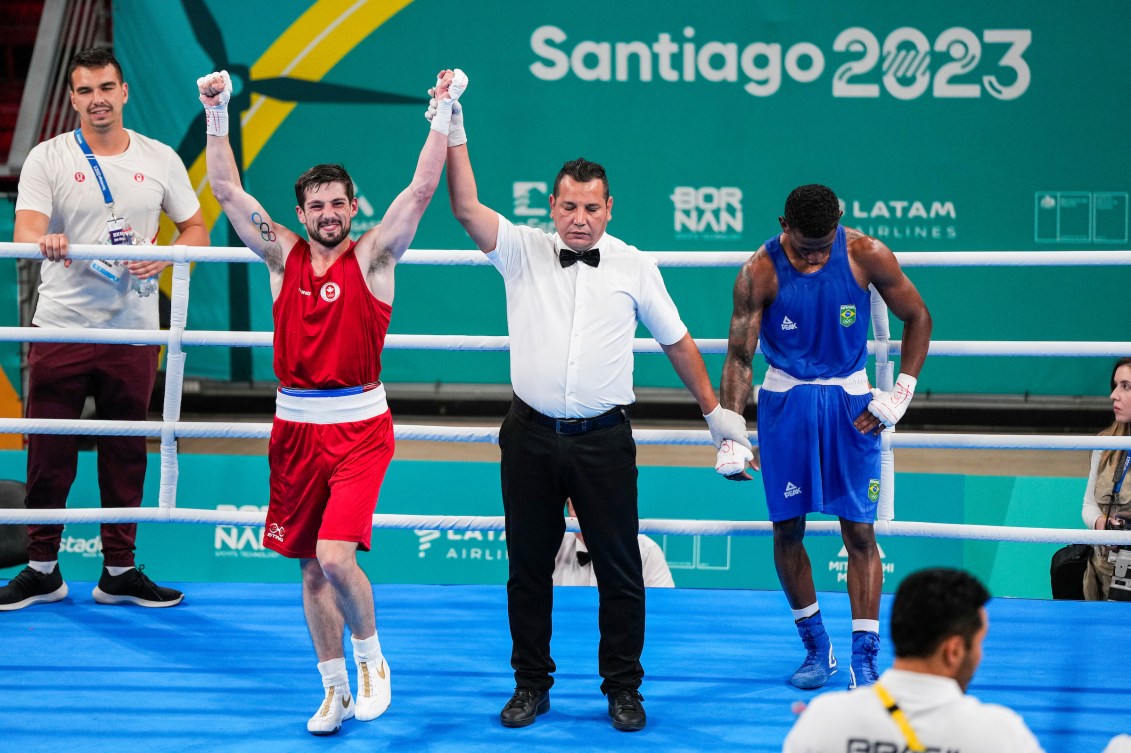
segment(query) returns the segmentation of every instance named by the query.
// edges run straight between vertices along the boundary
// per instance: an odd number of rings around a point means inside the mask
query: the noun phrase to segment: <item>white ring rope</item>
[[[34,510],[0,510],[0,524],[59,524],[140,522],[206,524],[221,526],[264,526],[266,513],[186,508],[89,508],[84,509]],[[1031,543],[1081,543],[1131,546],[1131,531],[1107,531],[1016,527],[893,521],[876,521],[876,535],[924,538],[954,538]],[[765,521],[734,521],[655,519],[640,519],[640,532],[659,535],[767,536],[773,534],[772,523]],[[373,528],[408,530],[458,530],[505,531],[505,518],[501,516],[466,516],[374,514]],[[837,521],[811,521],[806,524],[806,535],[823,536],[840,536],[840,527]],[[580,531],[576,518],[566,518],[566,531]]]
[[[896,252],[895,256],[903,267],[1078,266],[1131,266],[1131,250],[1057,250],[1053,251],[965,251],[933,252]],[[69,258],[84,260],[100,259],[259,263],[261,259],[247,248],[168,246],[106,246],[90,244],[70,244],[68,252]],[[644,251],[657,259],[660,267],[739,267],[752,255],[753,251],[722,252],[682,251]],[[411,249],[405,253],[399,263],[406,264],[460,266],[472,265],[481,266],[490,264],[483,253],[476,251]],[[0,243],[0,258],[42,258],[38,245],[29,243]]]
[[[1131,449],[1131,437],[1015,434],[921,433],[894,433],[891,442],[893,448],[930,448],[1032,450],[1076,450]],[[163,437],[169,422],[151,421],[133,421],[0,418],[0,434],[32,434]],[[393,431],[397,440],[498,444],[498,428],[431,425],[396,424]],[[265,439],[270,436],[272,424],[263,422],[199,422],[171,421],[176,438],[242,438]],[[633,429],[633,437],[638,445],[712,445],[708,430],[652,429]],[[755,445],[758,441],[758,432],[749,432],[749,438]]]
[[[935,341],[930,344],[929,354],[933,357],[945,356],[1088,357],[1121,357],[1131,353],[1131,342],[1109,341],[1085,342],[1067,341]],[[170,331],[127,329],[0,327],[0,342],[56,342],[121,343],[139,345],[167,345]],[[389,334],[385,342],[386,349],[404,350],[483,351],[509,351],[508,336],[485,335],[407,335]],[[185,347],[212,346],[243,347],[271,347],[272,332],[231,332],[211,330],[186,331],[180,333],[180,346]],[[702,354],[726,354],[727,339],[705,338],[694,341]],[[633,349],[636,353],[663,353],[661,346],[652,338],[635,338]],[[888,356],[901,355],[901,343],[890,342],[886,345]],[[869,354],[876,354],[878,340],[868,344]]]
[[[186,331],[189,287],[189,262],[260,262],[257,256],[245,248],[169,246],[110,246],[75,244],[68,248],[71,259],[118,259],[174,261],[169,331],[65,328],[0,327],[0,341],[121,343],[162,345],[168,348],[162,421],[75,421],[44,419],[0,419],[0,433],[76,434],[161,437],[161,477],[158,507],[39,510],[0,510],[0,523],[171,522],[263,526],[264,513],[176,508],[178,469],[176,438],[267,438],[270,434],[270,423],[180,422],[186,346],[266,347],[272,345],[272,332]],[[883,440],[885,471],[877,534],[1010,541],[1131,544],[1131,532],[1043,529],[892,521],[894,476],[891,447],[939,447],[1015,449],[1131,449],[1131,438],[1026,435],[900,434],[885,430]],[[1131,251],[1090,251],[897,253],[898,260],[904,267],[1003,266],[1118,266],[1131,264]],[[994,342],[932,341],[930,355],[995,356],[1121,356],[1131,352],[1131,342]],[[389,335],[385,344],[390,349],[505,351],[510,347],[506,336],[436,335]],[[773,530],[770,522],[641,520],[642,533],[689,535],[769,535]],[[373,515],[374,527],[432,530],[503,530],[502,517]],[[498,428],[396,425],[393,432],[398,440],[498,443]],[[876,340],[868,345],[877,362],[876,384],[890,389],[893,365],[888,357],[900,354],[899,343],[890,342],[886,305],[874,294],[871,313]],[[736,267],[748,260],[750,252],[651,252],[660,267]],[[480,251],[413,250],[406,253],[401,263],[440,265],[489,265]],[[638,444],[710,445],[707,430],[633,430]],[[36,244],[0,243],[0,258],[42,258]],[[727,342],[719,338],[695,341],[704,354],[726,353]],[[806,528],[814,535],[839,535],[836,522],[812,522]],[[634,339],[634,352],[657,353],[662,349],[653,339]],[[577,531],[576,521],[569,519],[569,530]]]

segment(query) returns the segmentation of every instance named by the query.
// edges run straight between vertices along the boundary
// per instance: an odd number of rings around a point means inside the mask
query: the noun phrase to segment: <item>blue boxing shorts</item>
[[[770,521],[778,522],[802,516],[810,512],[821,512],[855,522],[874,523],[879,496],[881,459],[879,435],[861,434],[852,423],[872,400],[870,393],[854,395],[837,385],[797,384],[784,391],[759,390],[757,423],[761,468]]]

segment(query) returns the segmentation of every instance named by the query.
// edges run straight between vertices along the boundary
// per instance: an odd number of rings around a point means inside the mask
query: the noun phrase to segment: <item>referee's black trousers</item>
[[[504,504],[509,561],[508,610],[513,646],[512,661],[517,686],[542,690],[554,684],[551,674],[556,668],[550,654],[554,561],[565,531],[563,508],[567,497],[571,498],[579,519],[598,583],[600,643],[598,653],[602,692],[640,686],[644,672],[640,663],[645,631],[645,597],[638,534],[636,449],[629,422],[569,437],[532,422],[510,410],[500,430],[502,496]]]

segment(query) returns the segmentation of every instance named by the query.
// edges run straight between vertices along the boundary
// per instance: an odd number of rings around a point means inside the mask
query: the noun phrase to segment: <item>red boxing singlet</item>
[[[291,250],[286,261],[281,289],[273,306],[274,332],[274,371],[282,386],[303,389],[327,389],[357,386],[380,381],[380,359],[391,316],[392,306],[375,298],[366,284],[354,251],[355,243],[351,241],[347,249],[321,277],[314,276],[308,242],[300,239]]]

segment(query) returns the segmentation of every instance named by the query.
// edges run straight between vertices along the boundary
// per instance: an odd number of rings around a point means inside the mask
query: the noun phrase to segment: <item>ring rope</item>
[[[934,252],[894,252],[902,267],[1077,266],[1131,266],[1131,250],[1102,251],[1082,249],[1047,251],[958,251]],[[229,262],[260,263],[262,259],[246,248],[170,246],[105,246],[93,244],[71,244],[68,248],[68,257],[80,260],[109,259],[186,262]],[[732,252],[676,251],[645,251],[662,267],[739,267],[752,255],[753,250]],[[491,263],[482,252],[470,250],[409,249],[402,257],[399,264],[437,265],[445,266],[485,266]],[[36,243],[0,243],[0,258],[43,258]]]
[[[0,510],[0,524],[55,524],[144,522],[208,524],[222,526],[264,526],[266,513],[249,511],[159,507],[155,508],[98,508],[39,510]],[[1082,543],[1131,546],[1131,531],[1105,531],[892,521],[877,521],[874,528],[878,536],[925,538],[952,538],[1029,543]],[[640,532],[658,535],[766,536],[773,534],[773,523],[766,521],[721,521],[662,519],[640,519]],[[374,514],[373,528],[408,530],[460,530],[505,531],[505,518],[501,516],[467,516]],[[837,521],[809,521],[806,526],[807,535],[840,536],[840,527]],[[575,518],[566,518],[566,531],[579,532],[580,528]]]
[[[175,438],[269,438],[273,424],[264,422],[118,421],[109,420],[33,419],[0,418],[0,434],[33,434],[161,437],[171,424]],[[892,434],[892,447],[919,448],[1030,450],[1099,450],[1110,449],[1131,450],[1131,437],[1020,434],[923,433],[908,432]],[[466,427],[434,425],[396,424],[394,428],[395,440],[406,440],[497,444],[499,429],[494,427]],[[712,445],[708,430],[656,429],[636,429],[632,431],[635,443],[645,445]],[[752,443],[757,444],[757,431],[748,433]]]
[[[1122,357],[1131,351],[1131,342],[1109,341],[1084,342],[1074,341],[935,341],[930,343],[929,354],[934,356],[1102,357]],[[168,345],[171,331],[127,329],[10,327],[0,327],[0,342],[59,342],[114,343],[138,345]],[[385,341],[385,349],[404,350],[482,351],[509,351],[509,337],[493,335],[407,335],[389,334]],[[238,347],[269,347],[273,345],[271,332],[231,332],[211,330],[183,330],[178,336],[181,347],[217,346]],[[702,354],[726,354],[729,341],[721,338],[703,338],[693,340]],[[637,353],[662,353],[662,347],[652,338],[634,338],[633,350]],[[896,356],[901,354],[900,342],[890,342],[881,347],[877,340],[868,343],[869,353],[879,356],[877,350],[886,347],[888,355]]]

